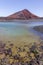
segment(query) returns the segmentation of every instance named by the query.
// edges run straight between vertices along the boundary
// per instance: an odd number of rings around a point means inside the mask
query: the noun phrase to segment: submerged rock
[[[0,42],[0,54],[3,53],[4,53],[5,48],[5,44],[1,41]]]

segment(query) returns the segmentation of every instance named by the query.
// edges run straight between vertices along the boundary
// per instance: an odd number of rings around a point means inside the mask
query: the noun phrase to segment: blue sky
[[[18,11],[22,10],[23,9],[27,9],[31,12],[41,17],[43,16],[43,0],[0,0],[0,16],[7,16]]]

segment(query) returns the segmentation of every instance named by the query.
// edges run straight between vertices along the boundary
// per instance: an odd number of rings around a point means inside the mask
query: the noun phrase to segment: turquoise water
[[[14,22],[0,22],[0,35],[3,36],[16,36],[21,35],[25,35],[29,33],[33,34],[32,33],[34,34],[39,33],[34,31],[33,32],[32,27],[36,26],[43,25],[43,22],[32,22],[26,23]],[[31,30],[32,30],[32,31],[31,32]]]
[[[17,23],[12,22],[14,23],[9,22],[11,23],[4,23],[6,22],[2,23],[0,21],[0,35],[5,36],[13,36],[24,35],[28,33],[27,29],[26,29],[25,25]]]

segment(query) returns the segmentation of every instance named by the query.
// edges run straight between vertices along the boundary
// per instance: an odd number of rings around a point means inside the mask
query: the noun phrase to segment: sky
[[[2,17],[3,16],[7,16],[14,13],[24,9],[27,9],[34,14],[38,16],[43,17],[43,0],[0,0],[0,16]]]

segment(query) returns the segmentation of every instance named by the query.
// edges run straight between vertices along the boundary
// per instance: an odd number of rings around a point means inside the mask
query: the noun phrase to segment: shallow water
[[[43,25],[43,22],[32,22],[26,23],[14,22],[0,22],[0,38],[1,36],[4,37],[12,37],[22,35],[26,35],[30,34],[31,35],[32,34],[40,36],[43,36],[43,34],[34,30],[33,29],[34,26],[38,26]]]
[[[43,34],[40,33],[39,35],[39,32],[35,31],[33,28],[35,26],[43,25],[43,22],[29,22],[29,23],[18,23],[17,22],[15,23],[15,22],[0,22],[0,39],[1,41],[0,41],[0,64],[4,65],[4,64],[8,65],[9,64],[9,65],[13,65],[14,64],[14,65],[17,65],[17,64],[24,64],[24,65],[27,64],[28,65],[28,64],[34,64],[34,62],[36,62],[36,64],[39,64],[40,61],[38,61],[38,63],[36,61],[37,61],[37,58],[36,58],[39,53],[39,57],[42,57],[40,59],[43,60],[42,58],[43,58],[42,54],[43,54],[43,46],[42,45],[43,45],[43,41],[41,40],[41,42],[40,42],[39,37],[36,37],[36,36],[40,36],[43,35]],[[20,37],[17,37],[17,38],[15,36],[20,36]],[[22,63],[22,60],[23,60],[23,63]],[[36,59],[35,61],[33,60]],[[24,35],[23,37],[22,35]],[[26,34],[27,36],[25,36]],[[28,35],[30,35],[29,37]],[[6,38],[7,36],[8,38]],[[7,40],[6,42],[5,40]],[[30,61],[32,61],[32,63]],[[34,37],[35,34],[35,37]],[[3,39],[5,39],[3,40]],[[40,52],[42,52],[40,53]],[[33,36],[32,36],[33,35]],[[14,37],[14,38],[13,37]],[[12,39],[11,39],[12,38]],[[16,39],[15,38],[16,38]],[[40,42],[40,43],[39,43]],[[41,44],[40,43],[41,43]],[[42,48],[41,48],[42,47]],[[35,51],[35,52],[34,51]],[[33,53],[34,52],[34,53]],[[39,58],[38,58],[39,59]]]

